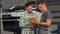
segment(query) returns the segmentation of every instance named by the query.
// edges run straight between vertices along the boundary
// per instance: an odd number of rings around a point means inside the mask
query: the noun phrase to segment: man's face
[[[31,13],[32,11],[32,6],[27,6],[29,7],[26,7],[27,12]]]
[[[44,11],[46,7],[45,4],[40,4],[39,3],[38,8],[42,13]]]

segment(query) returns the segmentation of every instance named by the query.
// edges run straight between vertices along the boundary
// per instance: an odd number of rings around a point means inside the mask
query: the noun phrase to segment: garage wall
[[[10,6],[22,5],[24,5],[26,2],[31,1],[36,1],[34,0],[1,0],[2,6],[4,8]]]

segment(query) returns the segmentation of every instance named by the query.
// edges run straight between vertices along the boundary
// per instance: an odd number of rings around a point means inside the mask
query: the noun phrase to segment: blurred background
[[[0,24],[1,26],[0,27],[4,29],[0,29],[2,33],[3,32],[4,34],[19,34],[21,29],[19,28],[19,19],[21,18],[19,17],[22,14],[22,11],[24,11],[24,9],[25,8],[24,5],[25,5],[25,3],[27,3],[27,2],[31,2],[32,6],[33,6],[33,10],[36,10],[36,5],[37,5],[37,2],[41,1],[41,0],[0,0],[0,16],[2,15],[2,20],[1,17],[0,17]],[[47,7],[52,12],[52,15],[53,15],[52,25],[50,26],[50,30],[51,30],[52,34],[60,34],[60,0],[44,0],[44,1],[47,1]],[[3,21],[1,22],[1,21]],[[2,9],[2,10],[1,9]],[[2,24],[1,24],[2,23]]]

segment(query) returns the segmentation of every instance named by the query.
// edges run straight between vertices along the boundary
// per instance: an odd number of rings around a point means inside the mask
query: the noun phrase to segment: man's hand
[[[28,22],[31,26],[33,28],[36,26],[41,26],[39,24],[40,22],[37,17],[34,16],[34,17],[28,19]]]

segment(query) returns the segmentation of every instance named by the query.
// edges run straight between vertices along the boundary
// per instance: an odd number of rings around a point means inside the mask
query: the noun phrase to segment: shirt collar
[[[36,11],[32,11],[31,15],[36,13]],[[26,11],[25,10],[26,14],[30,14]]]

